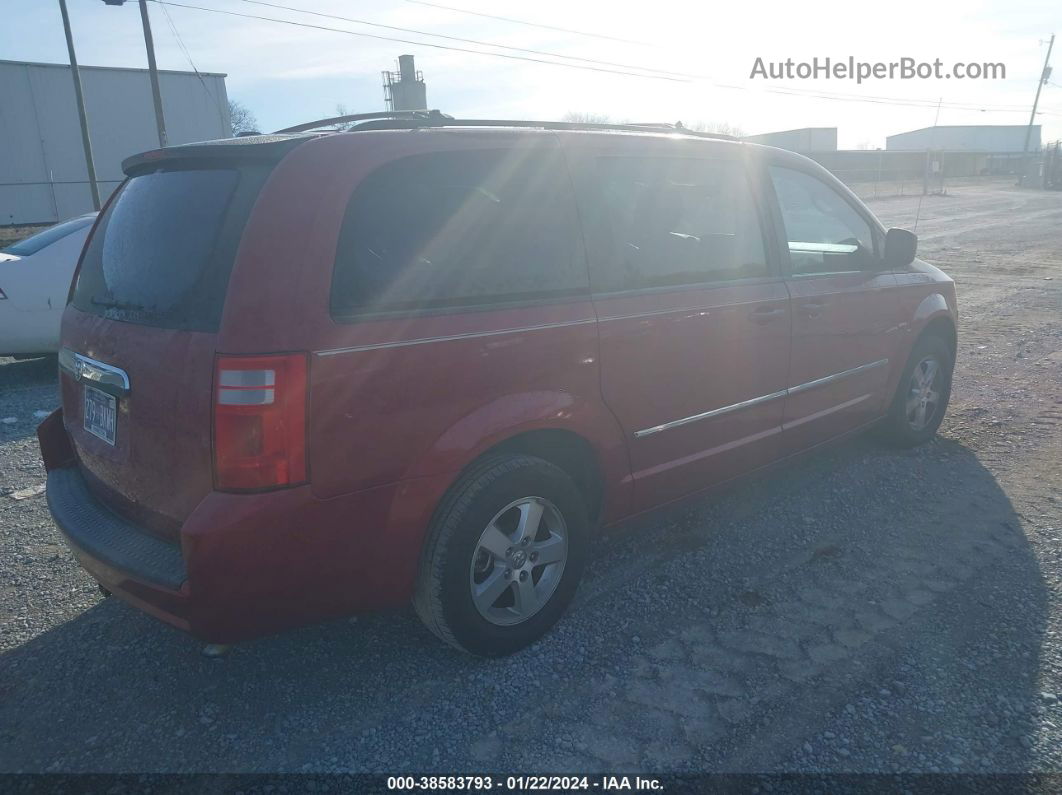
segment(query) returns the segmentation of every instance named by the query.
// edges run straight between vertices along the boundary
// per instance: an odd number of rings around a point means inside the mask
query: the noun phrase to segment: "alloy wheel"
[[[546,605],[560,582],[568,555],[568,538],[566,525],[560,512],[552,502],[539,497],[526,497],[512,502],[497,513],[481,534],[473,554],[469,575],[472,600],[480,615],[494,625],[511,626],[528,620]]]
[[[930,425],[935,418],[940,406],[943,380],[943,369],[936,355],[930,355],[923,358],[915,367],[911,375],[905,406],[907,422],[912,430],[920,432]]]

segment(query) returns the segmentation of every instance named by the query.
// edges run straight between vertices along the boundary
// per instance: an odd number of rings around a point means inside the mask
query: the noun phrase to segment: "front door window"
[[[835,190],[811,175],[790,168],[771,166],[770,172],[786,232],[793,276],[850,272],[870,269],[875,257],[873,231],[865,219]]]

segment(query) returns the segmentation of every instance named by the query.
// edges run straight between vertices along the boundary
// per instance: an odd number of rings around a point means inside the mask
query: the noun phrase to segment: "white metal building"
[[[56,222],[92,210],[72,77],[69,65],[0,61],[0,225]],[[148,70],[82,66],[80,70],[101,200],[105,200],[122,179],[121,161],[129,155],[159,147]],[[232,136],[224,74],[162,71],[158,72],[168,137],[170,145]]]
[[[833,151],[837,151],[837,127],[832,127],[818,128],[804,128],[746,136],[743,140],[781,148],[802,153]]]
[[[961,125],[957,126],[937,126],[899,133],[886,138],[886,150],[913,150],[922,151],[931,150],[1006,153],[1020,153],[1024,151],[1024,142],[1028,130],[1027,125]],[[1032,152],[1039,151],[1041,140],[1041,125],[1033,125],[1028,150]]]

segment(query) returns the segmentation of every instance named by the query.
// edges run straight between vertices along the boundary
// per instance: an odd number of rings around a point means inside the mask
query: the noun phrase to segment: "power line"
[[[891,97],[833,94],[786,87],[754,87],[716,82],[706,76],[678,73],[635,72],[622,69],[561,62],[532,57],[485,51],[356,31],[297,21],[264,16],[165,0],[150,0],[158,4],[318,30],[430,48],[555,66],[565,68],[680,83],[707,82],[718,88],[731,90],[752,91],[818,99],[915,107],[936,107],[939,102]],[[946,109],[986,112],[1024,112],[1024,107],[984,106],[957,103],[942,103]],[[334,16],[292,7],[268,3],[263,0],[241,0],[286,10],[323,16]],[[414,31],[417,35],[434,36],[439,35]],[[485,46],[506,47],[491,44]],[[636,70],[644,67],[629,67]]]
[[[658,74],[640,73],[587,65],[563,63],[536,58],[484,51],[360,32],[296,21],[243,13],[164,0],[150,0],[154,3],[232,16],[345,34],[355,36],[445,50],[544,64],[567,68],[674,82],[692,82],[689,79]]]
[[[424,0],[404,0],[404,2],[474,16],[522,25],[612,41],[659,48],[661,45],[635,40],[616,37],[509,17],[450,6]],[[953,108],[953,109],[1001,112],[1024,112],[1025,106],[1010,106],[982,107],[927,99],[911,101],[912,106]],[[815,93],[809,90],[783,88],[777,89],[763,89],[775,93],[791,93],[798,96],[802,91],[811,97],[827,99],[839,98],[844,95],[829,96]],[[884,97],[867,97],[859,95],[850,95],[853,100],[866,101],[870,99],[885,100],[895,103],[898,98]],[[666,74],[676,74],[695,79],[710,80],[707,76],[672,72]],[[748,87],[715,84],[719,87],[745,90]],[[1057,86],[1061,84],[1051,83]]]
[[[238,0],[241,2],[386,29],[489,47],[571,60],[628,70],[635,70],[694,80],[711,82],[719,87],[746,90],[747,86],[735,86],[717,83],[708,75],[657,69],[636,65],[598,60],[552,52],[518,47],[389,25],[260,0]],[[767,92],[828,98],[827,94],[832,94],[839,98],[895,103],[902,102],[913,107],[938,107],[942,102],[931,100],[908,100],[892,97],[846,94],[842,92],[817,92],[812,89],[801,89],[793,87],[782,86],[775,88],[764,88]],[[942,107],[965,110],[981,110],[982,106],[969,105],[947,101]],[[1024,112],[1025,105],[992,107],[994,112]],[[437,5],[428,3],[419,3],[426,5]]]
[[[578,30],[574,29],[527,21],[509,17],[501,16],[443,5],[423,0],[404,0],[408,2],[414,4],[446,10],[453,12],[513,23],[532,27],[578,35],[610,41],[654,47],[660,46],[651,43]]]
[[[634,70],[692,79],[700,76],[631,64],[606,61],[541,50],[524,48],[485,41],[435,33],[380,23],[275,3],[264,0],[239,0],[245,3],[301,13],[309,15],[406,33],[437,38],[480,46],[484,46],[593,64],[630,70]]]
[[[215,93],[211,92],[203,77],[197,68],[192,57],[181,36],[167,8],[163,4],[162,9],[163,13],[178,45],[184,54],[188,62],[206,94],[215,105],[218,111],[219,119],[224,124],[225,117],[225,113],[221,105],[220,98]]]
[[[628,70],[635,70],[694,80],[710,82],[719,87],[741,90],[749,90],[748,86],[739,86],[716,83],[709,75],[657,69],[636,65],[597,60],[547,51],[522,48],[490,42],[440,34],[368,21],[260,0],[238,0],[241,2],[386,29],[484,46],[583,62]],[[777,93],[823,98],[852,99],[862,101],[875,101],[909,105],[913,107],[936,107],[942,104],[946,108],[965,110],[983,110],[982,106],[951,102],[942,103],[938,100],[905,99],[883,96],[846,94],[842,92],[826,92],[782,86],[774,88],[751,89]],[[1025,105],[996,106],[991,109],[995,112],[1024,112]],[[424,5],[438,5],[431,3],[418,3]]]

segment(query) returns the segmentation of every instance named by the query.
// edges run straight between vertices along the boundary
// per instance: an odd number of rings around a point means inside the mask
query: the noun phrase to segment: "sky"
[[[227,73],[227,94],[253,111],[263,132],[334,114],[338,104],[353,112],[384,109],[380,72],[395,69],[398,54],[412,53],[427,82],[428,106],[460,117],[558,119],[571,112],[605,114],[616,120],[724,124],[751,134],[810,126],[837,127],[840,148],[883,148],[887,134],[939,124],[1027,124],[1050,33],[1062,33],[1062,3],[1057,0],[970,0],[930,3],[925,0],[897,0],[881,5],[830,0],[814,4],[777,0],[737,3],[599,0],[431,0],[447,6],[569,30],[563,31],[478,16],[407,0],[172,0],[182,4],[417,42],[405,43],[149,2],[159,68]],[[955,62],[1004,63],[1005,80],[885,79],[862,82],[838,79],[751,79],[754,62],[809,61],[814,58],[873,62],[942,60],[946,72]],[[147,62],[136,0],[116,8],[96,0],[67,0],[80,64],[143,68]],[[0,0],[0,59],[68,63],[58,0]],[[1062,40],[1051,58],[1058,65],[1039,102],[1044,141],[1062,138]],[[613,71],[597,71],[435,48],[428,43]],[[287,10],[277,5],[436,34],[432,37]],[[492,47],[486,43],[551,53],[539,55]],[[437,36],[479,40],[484,45],[458,42]]]

